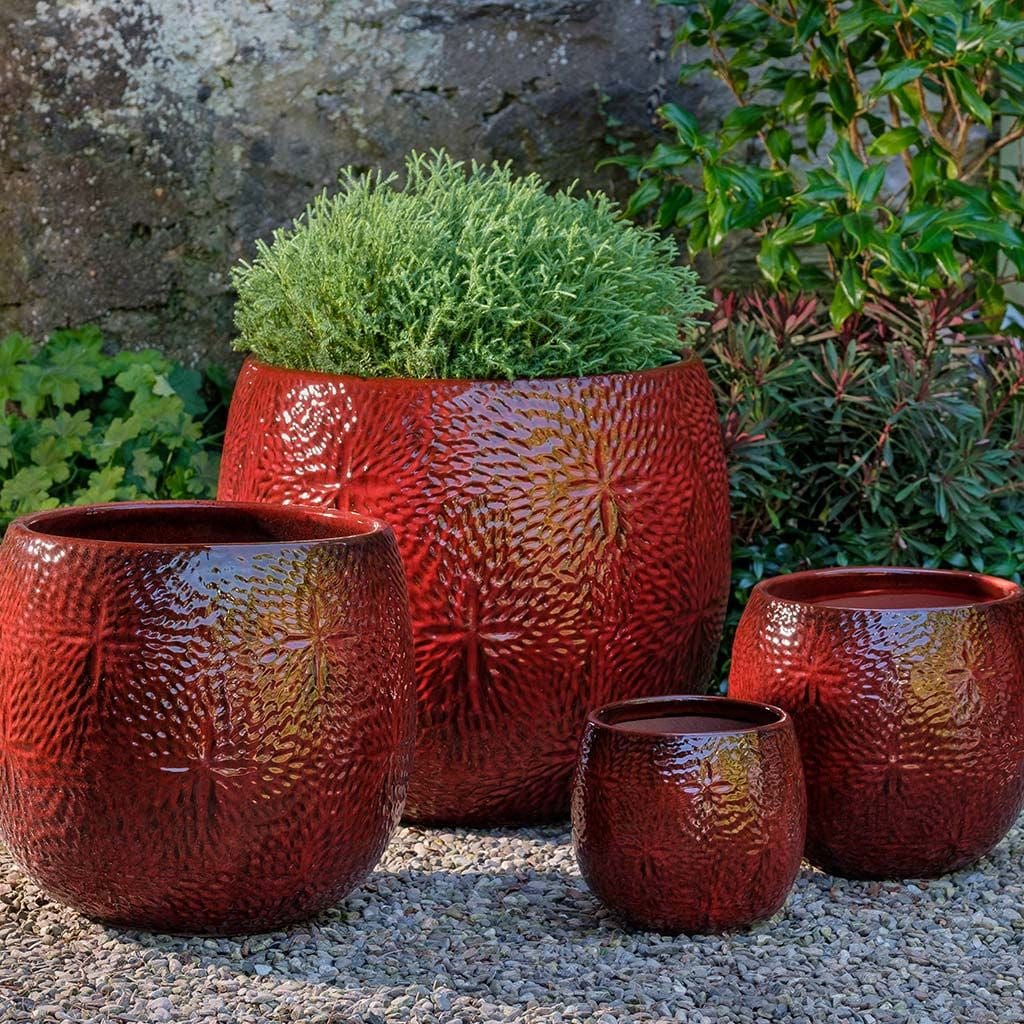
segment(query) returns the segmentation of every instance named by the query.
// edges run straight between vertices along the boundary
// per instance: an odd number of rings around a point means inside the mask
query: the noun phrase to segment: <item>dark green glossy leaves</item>
[[[824,274],[833,296],[832,317],[837,325],[872,296],[925,296],[936,289],[971,280],[987,316],[996,321],[1006,310],[1001,283],[1024,266],[1024,200],[1019,182],[1000,180],[998,151],[1024,134],[1024,6],[1013,0],[855,0],[839,5],[797,0],[695,2],[676,3],[688,11],[676,39],[684,55],[701,46],[700,59],[682,64],[681,81],[712,73],[729,87],[737,102],[716,131],[704,129],[693,114],[671,103],[661,110],[672,137],[659,143],[647,160],[634,153],[622,160],[638,182],[629,213],[653,212],[657,225],[680,230],[691,253],[718,249],[736,231],[753,231],[760,249],[757,263],[766,279],[777,288],[806,287]]]

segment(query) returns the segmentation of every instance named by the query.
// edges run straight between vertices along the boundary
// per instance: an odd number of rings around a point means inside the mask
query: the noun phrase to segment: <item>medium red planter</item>
[[[667,697],[616,703],[590,714],[584,733],[572,801],[574,847],[584,879],[599,899],[634,927],[673,933],[715,932],[743,927],[776,912],[782,906],[800,868],[805,833],[806,804],[802,771],[795,733],[790,719],[779,708],[716,697]]]
[[[803,572],[758,583],[752,592],[737,633],[731,661],[730,696],[776,703],[793,714],[803,754],[809,797],[808,859],[833,874],[865,878],[927,877],[953,871],[986,854],[1005,836],[1024,804],[1024,591],[1009,581],[967,573],[909,569],[855,568]]]
[[[382,523],[345,513],[254,505],[159,502],[66,509],[26,517],[11,524],[0,548],[0,834],[21,866],[51,897],[113,924],[172,932],[264,931],[309,916],[342,898],[376,863],[401,814],[411,757],[415,710],[411,640],[401,562],[391,531]]]
[[[514,381],[364,379],[279,369],[249,360],[240,374],[230,413],[219,496],[336,506],[380,516],[392,524],[407,568],[415,645],[419,703],[418,737],[406,814],[411,820],[474,824],[511,824],[563,818],[583,719],[588,709],[620,697],[706,689],[719,640],[729,580],[728,488],[720,431],[709,381],[698,359],[634,374]]]

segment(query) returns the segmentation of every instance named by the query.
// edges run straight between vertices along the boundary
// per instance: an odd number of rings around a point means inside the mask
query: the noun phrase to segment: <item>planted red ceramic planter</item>
[[[512,381],[365,379],[285,370],[247,361],[232,401],[220,486],[221,497],[332,505],[381,516],[393,525],[408,573],[418,681],[419,729],[407,813],[412,820],[488,824],[549,820],[565,815],[573,766],[586,710],[617,698],[707,687],[720,634],[729,577],[728,488],[719,427],[708,378],[699,360],[632,374]]]
[[[336,902],[363,878],[378,859],[401,813],[412,749],[414,709],[411,642],[401,561],[391,532],[383,523],[346,513],[266,506],[159,502],[66,509],[26,517],[10,525],[0,549],[0,834],[21,866],[49,895],[93,917],[121,925],[173,932],[238,932],[270,929],[308,916]]]
[[[626,922],[638,928],[673,933],[715,932],[743,927],[779,911],[799,871],[805,834],[806,803],[800,758],[792,722],[782,710],[765,705],[716,697],[665,697],[614,703],[589,715],[583,737],[572,799],[573,841],[583,877],[596,896]]]
[[[803,754],[809,797],[808,858],[831,873],[864,878],[926,877],[955,870],[986,854],[1003,838],[1024,805],[1024,592],[1012,582],[970,573],[906,569],[854,568],[804,572],[765,581],[754,588],[738,629],[731,662],[730,696],[775,702],[793,714]]]

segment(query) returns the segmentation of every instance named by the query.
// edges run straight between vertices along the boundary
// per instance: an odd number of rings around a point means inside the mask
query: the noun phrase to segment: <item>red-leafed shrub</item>
[[[1019,579],[1024,571],[1024,341],[983,331],[971,300],[963,293],[941,293],[928,300],[875,301],[833,330],[825,303],[812,296],[714,295],[717,305],[698,343],[718,394],[730,464],[735,537],[733,623],[751,585],[761,577],[802,568],[838,564],[900,564],[968,568]]]

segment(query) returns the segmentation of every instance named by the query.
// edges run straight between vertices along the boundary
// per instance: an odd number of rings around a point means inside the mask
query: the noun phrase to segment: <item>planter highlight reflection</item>
[[[793,714],[803,754],[809,798],[808,859],[834,874],[871,878],[926,877],[955,870],[983,856],[1004,837],[1024,804],[1024,592],[1012,582],[969,573],[908,569],[854,568],[804,572],[761,582],[754,588],[738,629],[731,662],[730,695],[774,702]]]
[[[579,737],[587,709],[618,698],[672,692],[684,680],[696,690],[707,688],[720,635],[729,580],[728,486],[718,421],[706,372],[696,358],[649,371],[588,377],[505,381],[367,379],[279,369],[249,359],[240,375],[231,407],[220,487],[220,497],[336,505],[384,517],[393,525],[408,572],[418,677],[419,727],[407,813],[412,820],[488,824],[548,820],[565,815]]]
[[[572,803],[574,846],[584,879],[599,899],[633,926],[667,932],[712,932],[742,927],[775,913],[782,906],[798,872],[802,855],[806,820],[804,782],[794,729],[788,716],[776,707],[715,697],[665,697],[612,704],[589,715],[583,738]]]
[[[401,562],[389,527],[348,513],[253,505],[157,502],[67,509],[27,517],[12,523],[0,548],[0,833],[21,866],[47,893],[90,916],[121,925],[177,932],[231,932],[269,929],[310,915],[336,902],[373,868],[398,820],[405,795],[414,724],[411,642]]]

